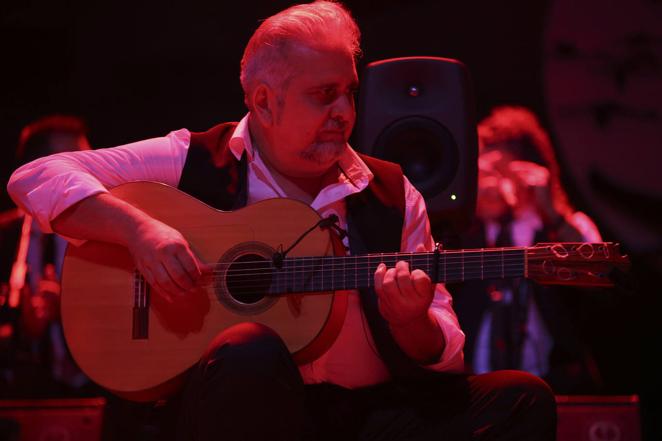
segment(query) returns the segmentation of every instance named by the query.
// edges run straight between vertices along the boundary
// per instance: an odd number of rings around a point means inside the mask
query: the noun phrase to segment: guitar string
[[[295,285],[285,286],[280,289],[274,289],[274,285],[267,287],[267,293],[253,293],[237,292],[231,293],[232,297],[238,298],[258,295],[262,297],[272,297],[281,294],[290,294],[314,292],[319,292],[332,291],[340,289],[345,290],[352,290],[358,288],[351,286],[333,289],[323,283],[315,283],[314,286],[304,284],[300,286]],[[503,278],[500,272],[486,275],[483,279],[487,280],[498,280]],[[524,276],[520,273],[514,274],[510,274],[506,273],[505,278],[516,278]],[[218,288],[217,284],[207,284],[202,287],[211,287]],[[371,277],[367,286],[373,287],[374,282]],[[459,279],[447,281],[450,282],[462,282],[465,280]],[[544,273],[538,273],[538,275],[545,275],[549,277],[549,275]],[[215,297],[215,292],[211,292],[211,297]],[[255,289],[265,287],[259,286]],[[537,274],[534,271],[534,276]],[[248,289],[246,288],[242,286],[243,289]]]
[[[367,262],[355,263],[350,261],[340,262],[312,262],[308,263],[284,265],[283,268],[277,268],[272,265],[270,261],[256,261],[251,267],[245,268],[232,268],[231,264],[225,266],[225,269],[211,271],[215,274],[223,274],[228,273],[247,276],[266,272],[271,273],[283,274],[295,272],[320,272],[325,271],[334,272],[343,271],[347,272],[371,270],[377,268],[378,264],[384,262]],[[437,264],[443,272],[444,263],[447,269],[463,268],[470,269],[475,268],[500,267],[504,265],[524,264],[521,258],[514,257],[511,258],[469,261],[468,260],[447,262],[441,261]],[[415,260],[411,262],[406,260],[404,261],[417,268],[434,266],[434,262],[426,260]],[[531,261],[527,263],[531,266]]]
[[[216,268],[242,264],[252,266],[245,269],[234,268],[224,271],[214,271],[214,274],[243,277],[254,276],[266,278],[276,284],[297,284],[296,278],[301,275],[310,274],[315,280],[303,281],[302,288],[308,283],[320,283],[335,282],[339,276],[351,276],[353,272],[376,268],[369,260],[385,260],[396,258],[400,260],[408,261],[414,266],[430,267],[430,259],[435,253],[388,253],[357,256],[316,256],[287,258],[283,269],[275,269],[268,260],[221,263],[215,265]],[[526,267],[522,264],[511,264],[512,260],[520,263],[523,257],[521,251],[527,251],[530,267],[528,271],[529,275],[541,274],[548,275],[548,272],[537,270],[530,254],[536,254],[535,258],[557,257],[556,253],[551,252],[546,248],[540,250],[520,247],[510,247],[502,249],[476,250],[447,250],[440,254],[441,260],[438,265],[445,265],[446,279],[451,279],[459,274],[453,274],[460,266],[465,277],[459,277],[458,281],[468,278],[473,279],[480,273],[483,279],[500,278],[508,271],[516,270],[518,273]],[[264,282],[252,286],[244,283],[240,289],[263,288]],[[228,277],[212,276],[211,280],[215,283]],[[255,265],[269,264],[271,266],[256,270]],[[359,259],[369,261],[357,265]],[[568,250],[568,257],[574,254],[572,250]],[[514,250],[518,255],[511,255]],[[475,266],[480,262],[481,267]],[[589,260],[580,255],[585,260]]]
[[[318,257],[312,257],[290,258],[284,260],[284,266],[287,265],[291,266],[305,264],[336,266],[348,264],[352,265],[360,262],[362,264],[378,262],[391,263],[397,261],[434,262],[433,256],[415,256],[411,258],[382,258],[379,256],[369,258],[348,256],[344,257],[326,256],[320,256]],[[505,259],[511,261],[524,259],[524,255],[503,255],[505,256],[482,257],[472,256],[464,258],[446,259],[438,259],[439,264],[447,263],[454,264],[465,262],[469,262],[474,263],[483,261],[486,262],[499,262]],[[224,262],[211,265],[215,268],[223,268],[233,266],[246,266],[266,264],[272,265],[272,260],[265,259],[260,260],[237,262]]]
[[[329,281],[325,278],[319,286],[307,286],[304,284],[295,291],[288,291],[285,286],[282,290],[278,290],[275,292],[269,292],[273,285],[267,287],[267,292],[259,295],[263,297],[267,297],[280,296],[277,294],[290,294],[316,292],[334,291],[328,287],[322,286]],[[484,280],[499,280],[505,278],[518,278],[523,277],[523,274],[509,274],[507,273],[503,274],[499,271],[495,272],[484,274]],[[534,270],[529,272],[528,278],[534,278],[537,276],[551,277],[555,276],[540,270]],[[235,298],[247,296],[254,296],[254,293],[246,293],[237,292],[230,294]],[[200,288],[208,288],[206,287],[218,288],[217,283],[208,283],[200,286]],[[216,293],[214,288],[208,292],[210,298],[217,298]],[[366,280],[369,282],[368,286],[373,286],[374,280],[370,278]],[[449,280],[446,282],[463,282],[463,279],[458,278],[457,280]],[[583,271],[576,271],[575,274],[582,275]],[[477,277],[473,277],[469,280],[477,280]],[[261,285],[254,288],[265,288]],[[357,289],[352,287],[345,288],[346,289]],[[243,285],[241,288],[246,289]]]
[[[463,256],[475,256],[476,254],[499,256],[503,253],[522,252],[529,256],[537,257],[541,255],[558,256],[558,252],[550,251],[550,247],[502,247],[500,248],[468,249],[458,250],[444,250],[439,252],[439,257],[444,257],[463,258]],[[342,256],[300,256],[285,259],[328,257],[329,258],[346,258],[350,257],[359,258],[392,257],[418,256],[423,257],[433,256],[438,254],[429,250],[424,252],[401,252],[373,253],[354,256],[350,255]],[[567,256],[576,255],[584,258],[578,250],[569,249],[565,249]],[[602,247],[602,243],[587,243],[596,247]],[[245,255],[251,254],[247,252]]]
[[[294,267],[295,265],[322,266],[335,266],[354,265],[357,263],[364,265],[375,262],[380,263],[395,263],[395,258],[391,259],[367,258],[359,257],[355,258],[325,256],[321,257],[311,257],[292,259],[285,259],[283,267]],[[482,261],[488,263],[500,262],[505,259],[509,261],[522,260],[524,256],[516,255],[482,258],[476,257],[471,257],[456,259],[440,259],[438,263],[456,264],[467,263],[474,264]],[[271,259],[237,262],[224,262],[210,265],[216,268],[227,268],[232,266],[239,267],[251,267],[267,264],[273,267]],[[413,258],[397,258],[397,261],[414,262],[431,262],[434,260],[426,257],[415,257]]]
[[[372,280],[372,275],[353,280],[346,280],[337,276],[338,274],[323,273],[319,272],[314,279],[296,281],[296,277],[290,277],[272,278],[270,274],[266,273],[258,274],[262,279],[253,278],[249,283],[242,283],[236,288],[246,290],[264,288],[267,283],[270,286],[278,286],[282,285],[289,286],[295,285],[308,286],[326,285],[332,283],[344,284],[348,286],[351,286],[359,281]],[[478,275],[483,275],[483,279],[488,279],[501,278],[502,275],[508,277],[520,277],[524,276],[523,271],[525,267],[522,265],[510,265],[502,270],[498,268],[485,271],[480,271],[476,269],[468,271],[464,271],[464,278],[461,276],[462,272],[458,271],[446,275],[446,281],[450,280],[479,279]],[[227,277],[211,277],[212,285],[218,282],[227,280]],[[539,274],[545,274],[543,271]]]
[[[249,281],[235,281],[237,285],[237,289],[254,289],[263,288],[267,285],[271,286],[290,285],[315,286],[318,284],[337,284],[341,286],[352,286],[357,285],[366,280],[372,279],[373,275],[371,274],[364,277],[347,280],[327,275],[323,277],[317,277],[313,279],[301,280],[297,280],[293,278],[273,278],[269,277],[255,278]],[[482,279],[498,278],[502,275],[512,277],[517,276],[524,277],[523,267],[521,268],[509,268],[504,271],[474,272],[465,272],[464,277],[459,273],[449,274],[444,279],[437,282],[440,283],[457,280],[471,280],[480,279],[482,274]],[[212,283],[225,282],[229,279],[220,277],[219,278],[205,279]],[[543,271],[539,274],[546,274]],[[232,284],[232,280],[228,283]]]
[[[432,262],[434,255],[416,255],[409,257],[404,257],[400,255],[386,256],[374,255],[370,257],[358,256],[311,256],[291,258],[285,259],[283,267],[290,268],[304,266],[308,267],[313,266],[337,267],[344,266],[355,266],[358,264],[362,266],[371,265],[375,262],[392,263],[394,259],[401,260],[407,262],[412,261],[416,263],[426,262]],[[520,254],[515,255],[511,254],[509,255],[484,257],[474,256],[468,256],[456,258],[440,258],[438,262],[440,266],[445,263],[449,265],[466,263],[473,264],[480,262],[489,263],[497,263],[503,260],[508,261],[521,261],[525,256]],[[226,269],[232,266],[236,267],[247,266],[249,270],[256,266],[268,264],[272,267],[272,261],[265,258],[262,260],[223,262],[210,265],[215,268]],[[529,263],[533,260],[529,257]]]
[[[325,265],[333,266],[339,264],[345,265],[360,260],[390,260],[394,259],[406,261],[414,259],[423,260],[428,260],[434,257],[434,253],[413,253],[409,254],[405,253],[400,253],[386,254],[375,254],[360,256],[306,256],[287,258],[283,261],[293,265],[299,262],[303,262],[316,260],[323,260]],[[455,256],[441,255],[438,262],[443,263],[467,262],[473,259],[485,262],[499,262],[504,259],[521,259],[526,256],[523,254],[501,254],[499,251],[489,255],[466,254],[462,256]],[[216,268],[225,268],[231,266],[245,266],[263,264],[267,263],[271,264],[271,260],[265,259],[261,260],[222,262],[211,264]],[[542,260],[546,258],[560,258],[564,260],[570,260],[574,257],[579,257],[587,261],[591,260],[579,255],[569,255],[564,257],[560,257],[556,254],[552,253],[540,254],[533,256],[527,254],[526,257],[530,263],[536,260]],[[322,265],[322,263],[317,262],[312,265]],[[511,251],[522,251],[520,250],[508,250]],[[481,253],[479,251],[470,253]]]
[[[214,272],[210,277],[217,279],[224,279],[230,277],[240,278],[257,277],[282,277],[280,278],[293,277],[308,274],[316,277],[323,276],[331,278],[347,278],[363,276],[364,274],[376,271],[377,266],[365,266],[357,270],[353,268],[325,268],[324,270],[318,269],[303,269],[275,270],[272,268],[266,268],[262,270],[256,270],[249,272],[242,272],[230,270],[225,272]],[[529,274],[538,269],[534,266],[518,263],[508,263],[503,265],[491,266],[473,267],[449,266],[439,272],[449,274],[478,274],[490,272],[500,273],[506,271],[517,269],[528,269]],[[427,273],[433,269],[425,266],[414,266],[413,270],[417,269],[422,270]],[[541,273],[546,273],[550,271],[540,269]],[[576,271],[579,269],[575,266],[570,268]]]
[[[253,274],[252,284],[239,280],[242,287],[257,286],[263,286],[266,281],[272,281],[276,283],[286,284],[291,283],[318,283],[333,282],[350,284],[354,280],[365,280],[367,274],[369,278],[372,274],[368,273],[361,274],[361,277],[353,277],[351,271],[348,275],[338,272],[333,272],[329,271],[314,273],[307,273],[313,278],[306,280],[302,280],[305,273],[301,272],[285,274],[286,273],[277,273],[274,278],[274,273],[265,271],[265,272]],[[507,265],[502,268],[480,268],[466,269],[462,272],[456,268],[448,270],[444,277],[440,279],[441,282],[453,279],[462,280],[464,274],[464,279],[476,279],[501,278],[502,275],[507,276],[524,276],[524,270],[527,269],[528,276],[539,275],[552,275],[556,273],[539,268],[528,268],[524,265]],[[230,278],[234,275],[230,273],[223,276],[213,276],[206,280],[216,281],[228,280],[228,275]],[[588,271],[576,268],[570,271],[575,274],[588,273]]]
[[[275,282],[286,281],[308,274],[316,280],[335,280],[341,278],[346,279],[347,275],[357,277],[359,272],[376,269],[376,265],[363,265],[355,267],[340,265],[333,266],[327,265],[315,265],[306,267],[289,267],[283,270],[277,270],[272,267],[266,267],[262,269],[253,269],[248,272],[234,269],[224,272],[215,272],[211,277],[212,281],[225,280],[229,277],[261,277],[268,280],[274,279]],[[491,265],[473,266],[448,264],[445,269],[446,278],[457,276],[463,272],[465,276],[483,274],[485,278],[492,274],[497,275],[510,271],[521,271],[526,267],[518,259],[516,263],[499,261],[497,266]],[[258,283],[252,286],[261,286],[265,284],[258,279]],[[250,285],[243,283],[242,287],[249,287]],[[530,267],[529,274],[536,268]],[[418,268],[429,271],[429,268]]]
[[[339,259],[363,259],[386,258],[400,258],[400,260],[405,260],[411,258],[427,258],[436,256],[434,252],[413,253],[400,252],[396,253],[377,253],[354,256],[350,255],[342,256],[335,256],[331,255],[325,256],[301,256],[286,258],[285,261],[289,261],[299,259],[312,259],[316,258]],[[502,253],[507,253],[520,252],[525,251],[525,248],[504,248],[504,250],[484,251],[479,250],[473,251],[464,251],[452,252],[446,251],[439,254],[439,259],[463,259],[467,257],[479,257],[475,255],[480,253],[487,257],[491,256],[499,258]],[[252,261],[244,261],[227,263],[223,262],[215,264],[220,266],[234,264],[249,264],[266,260],[254,260]]]
[[[215,271],[211,274],[215,276],[228,274],[233,276],[242,277],[265,274],[272,275],[272,274],[283,275],[305,273],[316,273],[351,274],[364,273],[367,271],[375,271],[378,265],[372,265],[349,266],[341,265],[313,265],[305,267],[297,266],[288,267],[283,269],[278,269],[271,266],[262,268],[256,268],[237,270],[232,268],[225,271]],[[483,265],[479,266],[468,264],[461,265],[453,264],[449,264],[444,269],[442,264],[439,272],[449,271],[460,271],[464,268],[465,271],[477,271],[489,269],[499,270],[503,267],[509,268],[518,265],[522,267],[527,266],[523,263],[518,261],[504,262],[499,261],[497,265]],[[431,271],[435,268],[430,268],[430,265],[418,265],[414,262],[413,269],[419,269]]]
[[[280,270],[275,269],[271,267],[261,269],[245,270],[239,271],[231,269],[227,271],[214,271],[210,277],[221,278],[231,277],[244,278],[255,276],[269,276],[284,277],[305,274],[326,275],[336,277],[349,276],[356,276],[364,274],[368,272],[372,273],[377,269],[377,265],[366,265],[359,267],[347,267],[341,266],[333,267],[323,266],[303,268],[291,268]],[[494,265],[490,265],[479,267],[475,266],[449,265],[445,268],[441,268],[441,273],[462,272],[467,273],[473,271],[478,273],[488,271],[500,271],[504,269],[523,268],[527,266],[521,262],[509,263]],[[413,269],[418,269],[430,272],[434,269],[424,265],[413,265]]]
[[[304,273],[327,276],[336,276],[344,274],[356,274],[355,268],[361,271],[376,269],[377,265],[364,265],[357,267],[349,267],[339,266],[333,267],[321,265],[303,268],[299,267],[293,267],[282,270],[278,270],[271,267],[260,269],[254,269],[250,272],[231,270],[220,272],[214,272],[213,278],[218,279],[225,279],[219,274],[234,276],[246,277],[251,276],[266,276],[270,277],[274,275],[279,276],[296,275]],[[501,272],[502,268],[507,270],[522,269],[526,267],[526,265],[518,261],[508,263],[504,262],[504,265],[490,266],[481,265],[481,267],[464,265],[464,273],[476,272],[477,273],[489,271]],[[446,273],[461,272],[462,265],[449,265],[445,269]],[[428,270],[428,268],[417,267],[413,269],[424,269]],[[320,269],[310,269],[313,268],[324,268],[324,271]]]
[[[282,268],[277,268],[271,265],[271,262],[265,260],[263,261],[255,261],[251,267],[242,269],[230,268],[232,265],[226,265],[226,269],[218,271],[214,270],[212,274],[225,274],[230,273],[234,275],[240,274],[246,276],[257,274],[283,274],[305,272],[342,272],[363,271],[371,269],[376,269],[379,263],[373,262],[363,262],[359,264],[346,261],[342,262],[312,262],[308,264],[297,265],[297,264],[286,265]],[[441,261],[437,263],[440,269],[453,270],[459,268],[465,268],[465,270],[475,270],[496,267],[518,265],[526,265],[519,256],[511,258],[506,257],[502,259],[484,259],[473,261],[468,261],[465,259],[461,262],[455,261],[447,262]],[[420,259],[409,262],[405,261],[418,268],[434,266],[434,262],[427,260]],[[535,268],[535,262],[532,266],[530,260],[528,264]]]

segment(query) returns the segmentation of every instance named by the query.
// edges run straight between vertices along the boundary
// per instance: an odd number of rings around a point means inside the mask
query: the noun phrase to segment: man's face
[[[313,177],[323,175],[337,160],[345,148],[355,122],[354,93],[359,83],[353,58],[349,53],[339,50],[317,50],[299,46],[291,50],[289,60],[293,74],[287,83],[285,90],[273,91],[279,99],[279,105],[275,106],[273,114],[273,124],[268,130],[269,146],[261,146],[269,163],[282,174],[293,177]]]

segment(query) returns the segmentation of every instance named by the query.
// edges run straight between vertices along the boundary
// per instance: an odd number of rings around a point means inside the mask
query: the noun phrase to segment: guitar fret
[[[307,264],[306,262],[306,267],[307,273],[306,278],[307,282],[306,283],[309,290],[313,292],[315,291],[315,274],[313,262],[314,257],[309,257],[311,258],[306,258]]]
[[[273,270],[272,275],[273,273],[273,279],[275,287],[275,292],[278,293],[282,293],[281,283],[280,280],[281,280],[280,273],[277,267],[273,265]]]
[[[287,269],[286,271],[287,260],[283,260],[283,267],[278,270],[278,274],[280,282],[280,291],[286,293],[287,291]]]
[[[501,277],[504,278],[505,276],[505,270],[504,253],[504,249],[502,246],[501,251]]]
[[[426,273],[431,275],[433,272],[431,268],[431,254],[429,253],[427,253],[425,257],[426,259]],[[438,282],[437,280],[433,280],[433,283],[437,283]]]
[[[480,253],[481,259],[481,280],[484,280],[484,248],[481,248],[481,255]]]
[[[354,266],[355,270],[354,277],[354,288],[357,288],[358,286],[358,257],[354,257]]]
[[[335,257],[337,258],[332,258],[333,262],[333,279],[332,283],[333,291],[337,290],[342,285],[342,281],[341,277],[344,269],[343,264],[342,257]]]
[[[296,260],[291,260],[290,258],[291,261],[289,265],[289,273],[290,273],[288,278],[289,284],[289,292],[298,292],[297,289],[297,275]]]
[[[286,292],[288,293],[295,292],[294,280],[295,274],[295,261],[291,258],[285,260],[284,268],[286,273]]]
[[[297,265],[298,269],[296,270],[297,288],[300,292],[305,292],[304,287],[304,272],[303,268],[305,268],[304,264],[305,262],[305,258],[301,259],[297,259]]]
[[[295,281],[296,279],[296,285],[299,292],[305,292],[304,287],[304,273],[303,269],[305,268],[304,263],[306,258],[297,258],[296,261],[297,262],[295,266],[296,270]]]
[[[433,259],[433,253],[428,253],[426,257],[428,264],[429,271],[428,274],[435,274],[437,280],[434,281],[434,283],[438,283],[440,281],[439,278],[440,278],[438,268],[434,267],[435,262]]]
[[[313,291],[315,290],[315,272],[313,262],[314,258],[311,257],[306,259],[308,263],[307,264],[308,273],[307,278],[307,282],[310,290]]]
[[[347,286],[347,262],[344,258],[342,261],[343,262],[342,277],[342,289],[345,289]]]

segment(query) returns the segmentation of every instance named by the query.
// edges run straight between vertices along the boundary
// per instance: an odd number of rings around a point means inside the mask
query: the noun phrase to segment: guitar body
[[[268,262],[279,246],[287,248],[320,219],[317,213],[301,202],[285,199],[266,200],[233,212],[223,212],[212,208],[192,197],[169,186],[147,182],[135,182],[117,187],[110,192],[181,232],[202,261],[217,265],[222,270],[214,275],[216,281],[180,298],[169,298],[151,290],[137,273],[128,250],[120,246],[90,241],[79,247],[69,245],[64,264],[61,305],[64,333],[73,357],[84,372],[96,383],[124,397],[142,401],[163,398],[179,385],[186,370],[196,363],[217,334],[234,325],[244,322],[261,323],[275,330],[282,337],[298,363],[311,362],[328,349],[342,326],[347,298],[341,293],[317,293],[309,295],[236,299],[224,281],[222,269],[240,259],[255,260],[256,256]],[[334,245],[328,232],[315,228],[287,256],[321,256],[334,254]]]

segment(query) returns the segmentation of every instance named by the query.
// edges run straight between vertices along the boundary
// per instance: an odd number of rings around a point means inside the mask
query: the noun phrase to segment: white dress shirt
[[[177,187],[190,143],[190,132],[184,128],[162,137],[145,140],[113,148],[64,153],[39,159],[18,169],[9,180],[8,191],[18,205],[34,215],[44,231],[51,231],[51,221],[70,206],[83,199],[128,181],[147,180],[160,182]],[[328,382],[351,388],[366,386],[386,381],[391,376],[377,352],[360,304],[358,292],[351,292],[347,314],[339,335],[328,351],[313,362],[299,367],[305,384]],[[339,226],[346,228],[345,198],[366,188],[373,175],[356,153],[348,145],[338,162],[341,172],[337,181],[323,188],[310,205],[323,217],[335,213],[339,218]],[[248,205],[267,198],[289,197],[277,183],[260,157],[259,151],[252,146],[247,116],[240,121],[229,142],[229,147],[237,159],[246,151],[248,162]],[[439,360],[426,368],[441,371],[461,371],[463,367],[463,347],[465,338],[452,307],[452,298],[443,286],[438,283],[431,309],[444,335],[446,346]],[[428,252],[434,249],[424,200],[418,191],[405,179],[406,207],[401,246],[403,252],[416,251],[417,244],[423,244]]]

